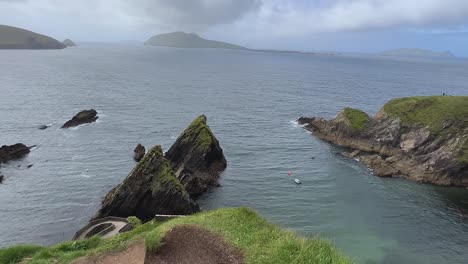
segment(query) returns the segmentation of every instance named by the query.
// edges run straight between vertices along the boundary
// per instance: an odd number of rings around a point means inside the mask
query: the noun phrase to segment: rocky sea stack
[[[143,145],[139,144],[135,147],[134,152],[134,160],[137,162],[141,161],[141,160],[144,156],[146,152],[146,148]]]
[[[221,172],[225,170],[227,163],[218,141],[208,126],[206,117],[203,115],[195,119],[191,124],[179,137],[166,154],[165,156],[171,163],[178,179],[184,186],[191,196],[197,196],[207,191],[208,187],[214,187],[219,186],[218,180]]]
[[[65,39],[62,43],[67,47],[73,47],[77,46],[76,43],[75,43],[71,40],[69,39]]]
[[[83,124],[96,122],[97,118],[98,120],[97,111],[93,109],[89,110],[84,110],[75,115],[72,119],[66,122],[61,128],[69,128],[78,126]]]
[[[430,97],[415,97],[394,99],[389,102],[373,117],[357,109],[346,108],[342,111],[333,120],[326,120],[322,118],[300,118],[298,121],[319,138],[337,145],[351,149],[347,155],[358,160],[371,168],[376,175],[384,177],[404,177],[415,181],[446,186],[468,186],[468,96],[434,96]]]
[[[226,168],[226,161],[219,143],[207,125],[205,116],[200,116],[183,132],[165,156],[160,146],[156,146],[150,150],[136,166],[123,182],[108,193],[102,203],[102,207],[96,215],[95,219],[111,216],[123,217],[136,216],[144,221],[152,219],[156,214],[179,215],[193,214],[199,211],[198,205],[193,201],[191,196],[198,195],[206,191],[209,186],[218,186],[219,173]]]

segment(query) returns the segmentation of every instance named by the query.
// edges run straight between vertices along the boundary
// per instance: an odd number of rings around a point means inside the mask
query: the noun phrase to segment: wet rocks
[[[30,147],[27,146],[21,143],[19,143],[9,146],[5,145],[0,148],[0,164],[8,161],[21,158],[28,154],[30,151]]]
[[[97,111],[93,109],[89,110],[84,110],[75,115],[72,119],[66,122],[61,128],[69,128],[78,126],[83,124],[96,122],[97,118],[98,120]]]
[[[0,175],[0,184],[2,184],[4,180],[4,176],[2,175]]]
[[[144,146],[140,144],[139,144],[135,147],[134,152],[134,160],[137,162],[141,161],[141,160],[144,156],[146,152],[146,150]]]
[[[50,125],[41,125],[37,128],[40,130],[44,130],[50,127]]]
[[[194,197],[206,192],[209,187],[218,187],[220,174],[225,170],[227,163],[222,150],[218,141],[207,124],[207,120],[205,116],[201,115],[192,122],[188,128],[187,127],[167,152],[165,158],[170,161],[175,172],[177,179],[182,183],[189,194]]]

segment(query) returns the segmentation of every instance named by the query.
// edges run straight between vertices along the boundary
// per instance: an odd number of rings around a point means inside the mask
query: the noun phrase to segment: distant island
[[[452,53],[448,51],[440,52],[430,50],[413,48],[400,48],[402,49],[397,49],[385,51],[380,53],[379,55],[388,56],[402,57],[406,57],[437,58],[455,58],[455,57]]]
[[[66,47],[63,43],[53,38],[47,36],[23,29],[4,25],[0,25],[0,49],[63,49]]]
[[[154,46],[170,47],[181,48],[217,48],[228,49],[243,50],[247,50],[247,48],[240,46],[224,42],[205,39],[194,33],[176,32],[161,34],[154,36],[149,39],[144,43],[145,45]]]
[[[72,47],[77,46],[76,43],[75,44],[72,40],[68,39],[65,39],[62,43],[67,47]]]

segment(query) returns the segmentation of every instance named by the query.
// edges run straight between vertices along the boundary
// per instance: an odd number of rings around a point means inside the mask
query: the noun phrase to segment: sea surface
[[[468,190],[419,184],[401,179],[384,179],[373,176],[365,166],[336,154],[341,150],[317,139],[294,122],[299,116],[320,116],[331,118],[344,107],[352,106],[374,114],[390,98],[419,95],[468,95],[468,60],[428,61],[359,56],[331,55],[280,54],[227,50],[179,49],[115,45],[84,45],[79,47],[53,51],[0,51],[0,145],[20,142],[37,146],[26,158],[5,165],[0,169],[6,180],[0,187],[0,247],[23,243],[53,244],[71,238],[98,209],[102,197],[125,178],[134,166],[131,153],[138,142],[150,147],[160,144],[167,150],[184,128],[198,115],[205,114],[212,129],[220,141],[228,161],[228,167],[221,179],[222,188],[215,189],[198,200],[203,209],[245,206],[254,208],[270,221],[308,236],[319,236],[334,242],[339,249],[358,263],[399,264],[468,263]],[[80,110],[94,108],[99,112],[99,122],[61,131],[60,126]],[[38,130],[38,125],[52,124],[48,130]],[[293,178],[301,179],[303,185],[294,184]]]

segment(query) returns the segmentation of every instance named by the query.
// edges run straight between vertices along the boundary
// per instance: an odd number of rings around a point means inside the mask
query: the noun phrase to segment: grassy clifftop
[[[468,96],[422,96],[418,97],[397,98],[390,101],[384,106],[384,111],[388,114],[399,118],[403,123],[410,124],[419,124],[428,127],[432,132],[437,133],[441,131],[444,127],[444,123],[449,122],[455,122],[460,124],[465,127],[468,126]]]
[[[302,238],[292,232],[284,230],[269,223],[253,211],[245,208],[227,208],[176,219],[162,223],[151,221],[117,237],[106,240],[95,237],[85,240],[73,242],[65,242],[52,247],[20,246],[0,250],[0,263],[29,263],[33,264],[52,263],[70,263],[81,256],[126,249],[132,242],[145,237],[147,251],[157,251],[165,234],[173,227],[183,225],[193,225],[203,227],[220,234],[230,243],[243,251],[246,263],[276,263],[280,264],[287,263],[312,263],[343,264],[352,262],[335,249],[331,243],[317,239]]]

